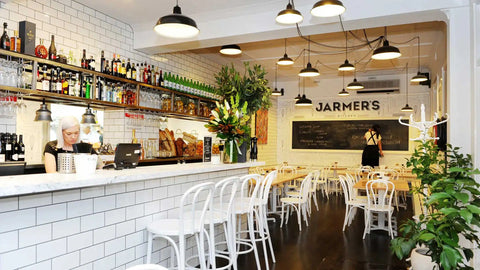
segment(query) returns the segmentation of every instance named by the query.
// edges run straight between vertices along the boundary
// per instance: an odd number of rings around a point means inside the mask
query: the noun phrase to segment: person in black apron
[[[382,156],[383,158],[383,154],[381,142],[381,136],[379,130],[379,125],[374,125],[365,133],[364,137],[366,140],[366,145],[362,154],[362,166],[367,166],[367,165],[372,167],[379,166],[379,157]]]

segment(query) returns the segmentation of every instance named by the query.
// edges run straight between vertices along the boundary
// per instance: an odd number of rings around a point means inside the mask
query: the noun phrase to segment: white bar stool
[[[174,250],[177,260],[178,270],[186,270],[187,261],[193,258],[185,258],[186,248],[186,237],[191,236],[195,237],[199,259],[200,269],[207,269],[206,261],[201,258],[206,258],[205,253],[205,239],[208,244],[209,257],[212,257],[214,246],[214,236],[213,223],[209,223],[209,235],[206,231],[205,226],[207,220],[212,221],[212,217],[207,217],[207,210],[212,208],[212,199],[214,191],[214,182],[208,182],[193,186],[185,192],[180,201],[179,214],[179,218],[162,219],[154,221],[147,226],[148,237],[147,250],[147,265],[151,262],[153,239],[158,238],[163,238],[169,242]],[[215,269],[215,260],[209,259],[212,269]],[[179,237],[179,245],[174,241],[173,237]],[[173,257],[172,259],[172,267],[173,265]],[[204,238],[207,234],[207,239]]]
[[[131,267],[125,270],[168,270],[168,269],[162,266],[155,264],[141,264],[143,265],[138,265]]]

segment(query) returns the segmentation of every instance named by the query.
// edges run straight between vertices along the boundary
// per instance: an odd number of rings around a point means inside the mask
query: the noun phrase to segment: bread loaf
[[[175,141],[173,133],[173,131],[170,131],[167,127],[165,130],[166,137],[169,144],[171,148],[172,156],[177,156],[176,148],[175,145]]]

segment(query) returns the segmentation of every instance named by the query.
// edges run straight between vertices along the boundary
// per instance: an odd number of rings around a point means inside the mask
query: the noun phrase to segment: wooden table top
[[[272,185],[276,185],[291,181],[298,178],[303,178],[308,175],[308,173],[304,173],[300,172],[301,173],[293,173],[295,174],[289,173],[278,173],[277,178],[272,181]]]
[[[403,180],[392,180],[394,181],[390,181],[395,185],[395,191],[410,191],[410,188],[407,181]],[[367,180],[361,180],[357,182],[353,187],[357,189],[366,189]]]

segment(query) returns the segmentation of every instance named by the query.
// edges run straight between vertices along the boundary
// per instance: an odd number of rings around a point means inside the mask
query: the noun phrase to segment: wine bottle
[[[91,97],[91,83],[89,79],[87,77],[85,80],[85,96],[83,96],[87,99],[90,99]]]
[[[60,68],[57,68],[56,77],[57,75],[56,82],[56,87],[55,92],[58,94],[62,94],[62,86],[63,88],[61,77],[61,72]]]
[[[92,55],[91,57],[90,55],[90,58],[88,62],[88,69],[91,70],[95,71],[95,60]]]
[[[14,132],[11,136],[12,152],[11,160],[14,161],[18,161],[19,144],[18,144],[17,140],[17,136]]]
[[[134,144],[138,143],[138,140],[135,135],[135,129],[132,129],[132,143],[136,143]]]
[[[139,77],[138,81],[141,82],[143,82],[144,74],[144,66],[142,62],[141,65],[138,71],[137,69],[138,74],[139,72]]]
[[[43,71],[42,86],[42,90],[44,91],[48,91],[46,92],[50,91],[50,81],[48,79],[47,74],[47,70],[46,66],[43,66]]]
[[[6,160],[6,152],[5,150],[6,146],[5,139],[5,135],[4,133],[0,133],[0,162],[5,162]]]
[[[113,54],[113,57],[111,63],[111,75],[116,76],[117,76],[116,63],[115,58],[115,54]]]
[[[0,39],[0,47],[1,49],[10,50],[10,39],[7,33],[7,26],[8,26],[6,22],[4,22],[4,30],[3,34]]]
[[[122,60],[121,65],[121,76],[122,78],[126,78],[126,69],[125,60]]]
[[[81,78],[80,74],[78,73],[76,73],[76,79],[74,87],[74,96],[79,97],[80,97],[80,95],[82,87],[82,82],[80,78]]]
[[[156,86],[156,82],[155,67],[153,64],[151,70],[150,75],[150,79],[149,83],[152,85]]]
[[[70,96],[74,96],[74,84],[75,86],[74,81],[72,75],[72,74],[70,71],[68,74],[68,93]]]
[[[48,56],[49,60],[56,60],[57,58],[57,51],[55,45],[54,39],[54,35],[52,35],[51,38],[51,42],[48,52]]]
[[[147,83],[148,81],[148,70],[149,66],[147,69],[147,63],[145,62],[143,74],[142,82]]]
[[[135,64],[132,64],[131,73],[131,79],[136,81],[137,75],[137,71],[135,67]]]
[[[100,72],[105,73],[106,61],[105,57],[104,56],[104,52],[102,49],[101,53],[100,66]]]
[[[12,159],[12,148],[11,137],[10,133],[6,133],[5,136],[5,160],[7,161],[11,161]]]
[[[127,62],[126,69],[126,77],[127,79],[131,79],[132,77],[132,69],[130,61],[130,59],[129,57]]]
[[[136,73],[135,80],[138,82],[140,82],[141,74],[141,72],[139,64],[137,62],[136,67],[135,71],[136,69]]]
[[[48,92],[56,92],[56,70],[53,68],[50,69],[49,88]]]
[[[37,76],[36,89],[41,91],[43,90],[42,83],[42,77],[40,75],[40,69],[38,69],[37,72]]]
[[[25,161],[25,146],[23,142],[23,135],[20,134],[19,136],[18,147],[19,148],[18,155],[18,161]]]
[[[87,69],[87,62],[86,55],[86,51],[87,50],[83,49],[83,53],[81,61],[81,67],[85,69]]]
[[[163,87],[165,87],[164,80],[162,73],[162,70],[160,70],[159,75],[159,79],[158,86]]]

